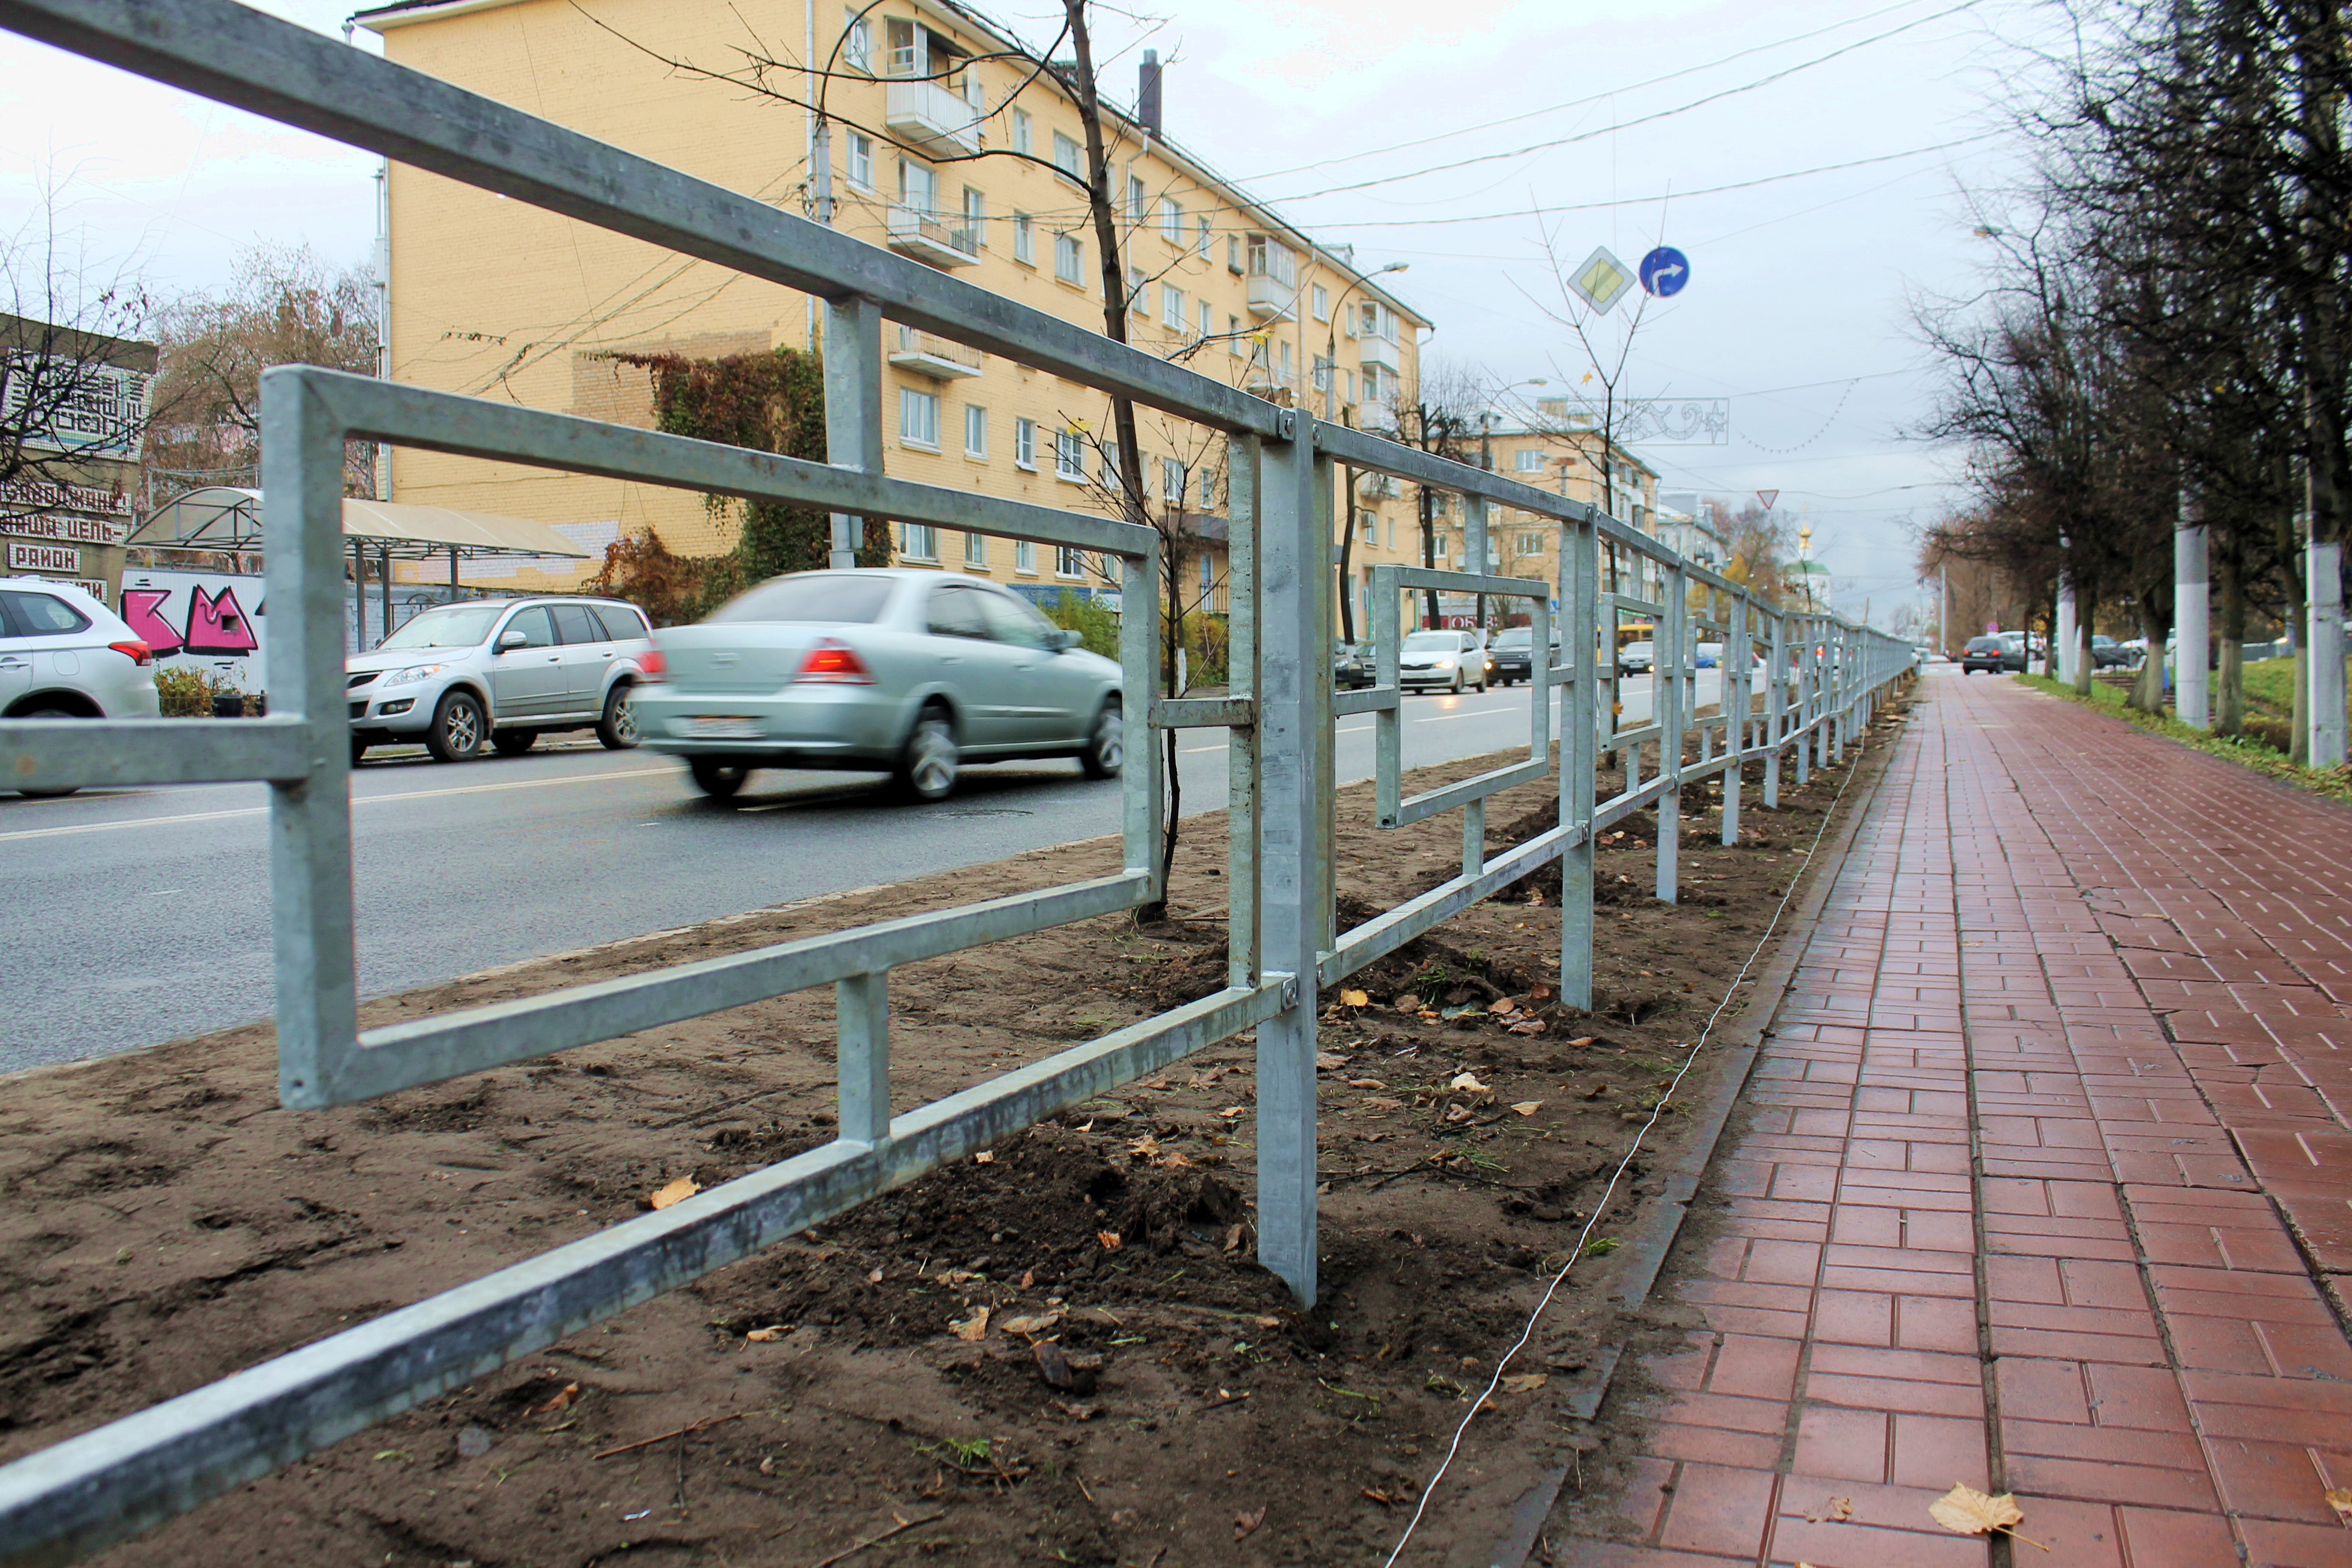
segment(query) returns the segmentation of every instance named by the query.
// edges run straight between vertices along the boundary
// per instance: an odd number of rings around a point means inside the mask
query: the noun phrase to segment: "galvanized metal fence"
[[[1258,1257],[1307,1302],[1316,1297],[1316,1026],[1318,992],[1555,858],[1562,860],[1561,1000],[1591,1005],[1592,841],[1612,821],[1654,806],[1660,823],[1656,894],[1674,899],[1683,791],[1720,776],[1725,843],[1738,833],[1741,767],[1759,761],[1768,807],[1792,752],[1800,778],[1839,753],[1912,657],[1907,646],[1823,614],[1785,614],[1591,507],[1265,402],[908,259],[224,0],[0,0],[0,25],[143,75],[825,300],[829,463],[819,464],[302,367],[268,371],[263,384],[264,488],[270,513],[271,716],[244,722],[18,721],[0,722],[0,780],[19,787],[268,781],[272,789],[271,867],[281,1100],[291,1108],[334,1106],[831,983],[838,998],[839,1137],[824,1146],[72,1438],[0,1468],[0,1563],[65,1563],[1076,1104],[1255,1026]],[[867,522],[897,520],[1094,551],[1121,563],[1126,744],[1122,869],[1115,875],[373,1030],[357,1027],[340,515],[341,453],[353,437],[828,510],[839,558]],[[1220,432],[1231,443],[1232,689],[1223,699],[1158,700],[1161,558],[1151,528],[894,479],[881,472],[882,322],[921,329]],[[1229,731],[1231,970],[1223,990],[896,1116],[890,1107],[888,973],[904,963],[1137,906],[1156,898],[1164,776],[1156,727]],[[1527,600],[1538,656],[1527,759],[1408,798],[1399,743],[1401,600],[1416,588]],[[1373,573],[1377,684],[1339,694],[1331,682],[1334,466],[1343,463],[1462,496],[1470,562],[1484,562],[1490,508],[1550,520],[1560,534],[1557,582],[1383,566]],[[1462,870],[1430,892],[1341,932],[1333,883],[1334,719],[1375,712],[1381,826],[1463,812]],[[1489,859],[1484,802],[1496,791],[1557,773],[1559,825]],[[1654,711],[1621,728],[1615,631],[1628,614],[1654,623]],[[1719,640],[1721,700],[1710,717],[1696,702],[1702,633]],[[1624,759],[1622,790],[1597,802],[1594,764],[1604,748]],[[1554,603],[1566,622],[1558,665],[1545,654]]]

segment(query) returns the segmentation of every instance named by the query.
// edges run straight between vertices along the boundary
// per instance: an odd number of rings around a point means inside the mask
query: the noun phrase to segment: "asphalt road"
[[[970,769],[949,801],[918,808],[895,804],[874,775],[763,771],[732,804],[701,798],[675,760],[643,752],[609,752],[563,739],[529,754],[445,768],[417,757],[368,762],[352,779],[361,994],[383,994],[508,963],[838,890],[920,876],[1118,830],[1118,788],[1084,780],[1074,763],[1017,763]],[[0,795],[0,898],[17,911],[14,939],[0,951],[0,1071],[99,1056],[249,1021],[271,1011],[266,787],[244,784],[99,792],[50,801]],[[1405,700],[1404,763],[1415,767],[1524,743],[1529,688]],[[1185,731],[1179,756],[1187,811],[1223,805],[1225,745],[1214,731]],[[1361,714],[1339,721],[1337,760],[1342,784],[1372,774],[1374,719]],[[1622,683],[1628,725],[1647,715],[1647,679]],[[1712,671],[1702,674],[1701,702],[1714,700]]]

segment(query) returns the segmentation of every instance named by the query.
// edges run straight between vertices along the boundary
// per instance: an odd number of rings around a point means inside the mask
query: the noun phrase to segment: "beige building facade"
[[[1004,32],[939,0],[887,0],[862,7],[788,0],[425,0],[361,13],[393,59],[793,212],[804,215],[1075,323],[1103,330],[1102,270],[1084,184],[1083,126],[1071,97]],[[404,382],[642,426],[654,421],[649,376],[614,353],[712,356],[817,346],[821,310],[810,298],[395,163],[388,178],[390,374]],[[1105,112],[1131,343],[1257,395],[1375,428],[1417,378],[1421,318],[1338,247],[1320,246],[1216,176],[1158,131],[1157,66],[1150,66],[1137,114]],[[885,467],[893,476],[1054,506],[1112,511],[1108,401],[1100,394],[918,331],[886,324]],[[593,550],[651,527],[677,554],[718,555],[734,545],[737,515],[688,494],[404,449],[389,463],[392,499],[534,518]],[[1187,542],[1177,569],[1192,603],[1224,609],[1225,452],[1211,433],[1139,409],[1147,495]],[[1098,563],[1055,549],[893,524],[896,561],[986,574],[1038,599],[1107,588]],[[1356,502],[1381,519],[1380,559],[1416,559],[1409,495],[1374,493]],[[576,583],[581,567],[553,561],[467,571],[468,586],[530,588]],[[803,58],[824,61],[823,123],[812,110]]]

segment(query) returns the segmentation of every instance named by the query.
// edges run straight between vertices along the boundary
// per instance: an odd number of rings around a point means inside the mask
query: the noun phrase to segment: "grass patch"
[[[2045,677],[2022,673],[2012,678],[2030,688],[2066,700],[2086,704],[2184,745],[2338,801],[2352,805],[2352,764],[2330,770],[2317,770],[2295,765],[2284,753],[2251,737],[2221,737],[2189,726],[2170,716],[2154,716],[2126,707],[2126,691],[2095,682],[2089,698],[2079,697],[2071,685]],[[2292,661],[2262,661],[2265,664],[2287,663],[2291,671]],[[2249,672],[2263,666],[2248,666]]]

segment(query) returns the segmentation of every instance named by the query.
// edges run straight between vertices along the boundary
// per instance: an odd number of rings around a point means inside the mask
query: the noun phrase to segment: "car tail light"
[[[109,645],[110,648],[131,658],[136,666],[148,667],[153,663],[153,654],[149,644],[141,640],[126,640],[114,642]]]
[[[660,683],[667,681],[667,662],[663,655],[656,649],[648,649],[636,658],[642,679],[648,683]]]
[[[810,650],[795,678],[796,682],[827,684],[873,684],[873,675],[848,645],[827,637],[821,640]]]

